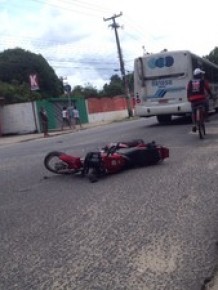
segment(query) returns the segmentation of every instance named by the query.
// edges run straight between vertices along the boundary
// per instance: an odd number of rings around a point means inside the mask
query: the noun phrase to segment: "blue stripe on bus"
[[[171,93],[172,92],[184,90],[186,90],[186,87],[182,86],[180,87],[168,88],[162,89],[164,88],[160,89],[160,88],[156,91],[154,95],[147,96],[146,98],[163,98],[167,92]]]

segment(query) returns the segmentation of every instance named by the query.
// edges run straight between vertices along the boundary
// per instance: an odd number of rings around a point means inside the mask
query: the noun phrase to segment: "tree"
[[[110,83],[108,85],[107,83],[103,86],[103,90],[101,91],[101,95],[109,96],[113,96],[112,97],[117,95],[124,94],[124,87],[122,79],[116,74],[117,75],[112,75],[110,79]]]
[[[128,73],[126,76],[128,83],[128,85],[130,92],[133,92],[134,88],[134,77],[133,73]]]
[[[83,94],[85,98],[94,97],[96,97],[98,95],[98,91],[94,86],[89,83],[87,83],[83,89]]]
[[[0,80],[0,96],[3,96],[5,99],[5,103],[8,104],[16,103],[20,103],[33,100],[41,99],[43,97],[38,93],[40,92],[34,92],[30,93],[29,85],[28,85],[24,83],[20,85],[15,81],[12,81],[12,83],[8,83],[2,82]]]
[[[210,55],[205,56],[205,58],[214,63],[218,65],[218,47],[216,47],[208,54]]]
[[[62,93],[63,89],[62,82],[58,78],[53,69],[47,62],[41,54],[35,54],[20,48],[6,50],[0,53],[0,79],[1,83],[0,90],[1,94],[5,89],[7,91],[6,95],[2,96],[6,98],[6,104],[8,99],[10,99],[10,102],[19,101],[28,101],[35,98],[39,98],[54,97],[58,96]],[[29,78],[30,74],[37,74],[39,82],[40,91],[37,93],[31,93],[29,83]],[[3,87],[3,83],[11,86],[11,89],[13,86],[13,92],[6,89],[7,85]],[[25,89],[25,95],[21,94],[21,87]],[[13,95],[17,95],[16,99]]]
[[[86,98],[93,97],[104,97],[106,96],[111,97],[119,95],[124,95],[125,93],[124,83],[122,79],[119,75],[116,74],[111,76],[109,84],[105,83],[102,90],[98,90],[90,84],[86,84],[86,86],[82,86],[78,85],[74,87],[71,93],[71,96],[76,97],[80,96],[84,96]],[[134,91],[133,90],[133,73],[128,73],[126,76],[127,82],[130,92]]]
[[[74,87],[74,88],[71,93],[72,96],[76,97],[80,96],[84,96],[86,98],[93,97],[94,95],[94,97],[98,96],[98,90],[90,84],[89,83],[87,84],[83,87],[79,85]]]
[[[76,97],[85,95],[84,94],[84,88],[82,86],[78,85],[74,87],[71,92],[71,96]]]

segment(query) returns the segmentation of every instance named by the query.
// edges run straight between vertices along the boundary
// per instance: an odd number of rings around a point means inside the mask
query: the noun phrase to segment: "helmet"
[[[194,76],[202,74],[205,74],[205,71],[201,70],[200,68],[196,68],[193,73]]]

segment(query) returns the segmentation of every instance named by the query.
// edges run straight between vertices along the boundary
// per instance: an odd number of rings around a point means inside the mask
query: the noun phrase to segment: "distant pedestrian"
[[[44,132],[44,137],[49,137],[48,130],[48,118],[46,110],[45,111],[44,107],[41,107],[40,110],[39,114],[40,116],[41,126],[43,134]]]
[[[62,112],[62,121],[61,128],[63,131],[64,125],[65,125],[69,126],[71,130],[71,127],[69,114],[66,107],[63,107]]]
[[[71,106],[67,108],[68,113],[71,126],[73,127],[74,130],[75,128],[75,123],[73,109],[75,108]]]
[[[73,113],[74,118],[75,126],[79,124],[80,126],[80,130],[82,127],[82,125],[81,124],[79,112],[76,106],[74,106]]]

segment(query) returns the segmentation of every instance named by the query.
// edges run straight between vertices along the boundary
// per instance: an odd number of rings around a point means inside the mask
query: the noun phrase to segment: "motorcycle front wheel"
[[[66,162],[62,161],[59,157],[64,154],[63,152],[55,151],[54,151],[47,154],[44,159],[44,165],[47,170],[56,174],[65,174],[65,175],[69,174],[73,174],[77,172],[75,169],[69,168],[69,166]]]

